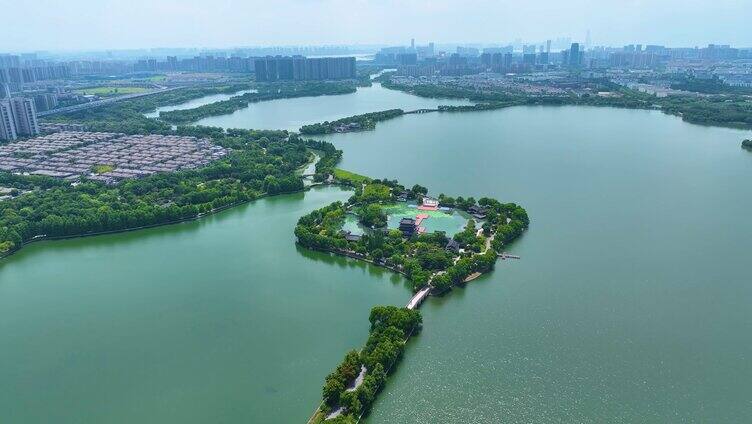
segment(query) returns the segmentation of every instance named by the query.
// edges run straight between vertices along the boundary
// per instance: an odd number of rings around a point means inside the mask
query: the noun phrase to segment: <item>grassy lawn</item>
[[[342,169],[336,168],[334,171],[334,175],[336,179],[344,182],[348,182],[354,185],[359,185],[365,182],[366,183],[370,181],[371,178],[348,171]]]
[[[96,173],[97,174],[101,174],[112,171],[116,168],[112,165],[109,165],[101,164],[99,165],[94,165],[92,168],[92,172]]]
[[[120,95],[141,93],[149,91],[149,89],[142,87],[123,87],[105,86],[98,87],[75,90],[75,92],[80,94],[87,95],[96,95],[104,97]]]

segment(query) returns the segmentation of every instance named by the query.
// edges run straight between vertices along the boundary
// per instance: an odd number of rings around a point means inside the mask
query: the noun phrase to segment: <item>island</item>
[[[383,111],[362,114],[344,118],[331,122],[327,121],[315,124],[305,125],[300,128],[300,133],[306,135],[317,135],[358,131],[371,130],[375,129],[376,123],[403,115],[405,112],[401,109],[392,109]]]

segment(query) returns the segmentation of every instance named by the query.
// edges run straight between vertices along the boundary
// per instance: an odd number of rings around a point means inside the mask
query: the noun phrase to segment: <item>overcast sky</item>
[[[519,38],[531,42],[560,37],[572,37],[574,41],[584,41],[586,30],[591,29],[593,45],[619,45],[635,43],[690,46],[720,43],[752,47],[752,0],[453,0],[245,0],[0,0],[1,23],[0,51],[115,49],[150,47],[221,47],[275,45],[367,44],[408,44],[411,37],[419,44],[431,41],[439,43],[501,43]]]

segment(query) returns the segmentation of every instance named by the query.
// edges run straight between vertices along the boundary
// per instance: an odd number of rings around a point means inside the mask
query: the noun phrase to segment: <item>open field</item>
[[[149,89],[142,87],[127,87],[105,86],[97,87],[74,90],[75,92],[80,94],[87,95],[96,95],[104,97],[129,94],[134,94],[143,93],[149,91]]]
[[[353,185],[357,185],[369,182],[371,178],[338,168],[334,170],[334,175],[338,180],[352,183]]]

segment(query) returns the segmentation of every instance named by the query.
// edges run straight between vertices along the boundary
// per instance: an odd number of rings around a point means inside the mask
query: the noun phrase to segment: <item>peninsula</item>
[[[441,294],[494,268],[498,256],[505,257],[502,250],[520,236],[530,223],[524,208],[512,203],[502,203],[492,198],[454,198],[441,194],[436,198],[429,197],[427,188],[417,185],[407,188],[395,181],[373,179],[339,171],[337,182],[353,186],[356,193],[345,203],[337,202],[302,217],[294,231],[299,244],[305,247],[361,260],[386,268],[403,275],[411,282],[415,294],[403,309],[392,307],[377,307],[370,313],[371,329],[368,341],[362,350],[349,352],[341,364],[326,379],[322,394],[323,402],[308,422],[315,423],[326,421],[341,423],[354,422],[367,413],[390,372],[400,359],[406,342],[412,333],[420,329],[421,318],[416,309],[428,294]],[[464,229],[451,236],[442,231],[427,232],[424,221],[434,219],[428,212],[451,215],[462,212],[468,218]],[[401,218],[396,227],[390,228],[385,210],[399,202],[411,204],[414,216]],[[355,217],[363,229],[361,234],[343,230],[348,215]]]

